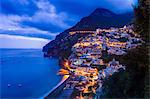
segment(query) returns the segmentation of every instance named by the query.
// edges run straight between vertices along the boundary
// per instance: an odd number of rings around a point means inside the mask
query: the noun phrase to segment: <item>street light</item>
[[[70,70],[68,59],[65,63],[64,61],[64,67],[65,67]]]

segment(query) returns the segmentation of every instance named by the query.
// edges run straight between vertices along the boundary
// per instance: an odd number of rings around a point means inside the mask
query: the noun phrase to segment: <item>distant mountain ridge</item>
[[[133,14],[133,13],[116,14],[107,9],[102,8],[98,8],[88,16],[83,18],[74,26],[69,29],[68,29],[56,36],[55,40],[54,40],[50,42],[46,45],[43,48],[43,52],[46,52],[47,55],[60,56],[60,54],[61,54],[67,51],[71,53],[70,50],[73,45],[78,41],[78,39],[86,35],[69,35],[70,30],[71,31],[80,30],[96,30],[98,28],[102,28],[119,27],[123,27],[123,26],[131,23],[134,15]]]
[[[74,30],[78,29],[85,30],[95,30],[97,28],[103,28],[118,27],[122,27],[127,24],[128,24],[132,21],[133,15],[134,17],[133,13],[129,12],[129,13],[120,14],[116,14],[112,12],[109,10],[102,8],[98,8],[88,16],[81,19],[80,22],[79,22],[74,26],[70,29]]]

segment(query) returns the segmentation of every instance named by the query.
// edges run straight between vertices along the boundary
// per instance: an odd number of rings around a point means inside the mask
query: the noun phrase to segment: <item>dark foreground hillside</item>
[[[136,14],[135,26],[136,32],[139,33],[145,42],[144,44],[135,49],[130,50],[125,56],[117,58],[123,63],[121,64],[126,64],[126,71],[121,71],[123,72],[116,73],[111,77],[110,78],[105,80],[104,89],[104,95],[101,97],[106,98],[148,98],[146,99],[150,98],[149,81],[149,47],[149,27],[148,29],[149,23],[149,19],[148,4],[149,6],[148,0],[139,0],[139,6],[135,8],[135,16]]]

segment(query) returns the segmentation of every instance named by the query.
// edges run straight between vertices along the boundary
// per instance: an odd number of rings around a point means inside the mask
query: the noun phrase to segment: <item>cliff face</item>
[[[47,44],[43,47],[43,52],[46,52],[45,56],[59,56],[68,57],[71,52],[71,47],[77,42],[79,38],[86,36],[86,34],[78,35],[77,34],[73,35],[69,35],[69,31],[80,30],[94,30],[94,31],[98,28],[103,28],[118,27],[122,27],[127,24],[128,24],[132,21],[133,15],[132,13],[118,14],[116,14],[106,9],[100,8],[98,8],[92,13],[88,16],[81,19],[76,25],[69,29],[68,29],[56,36],[55,40],[52,41]]]

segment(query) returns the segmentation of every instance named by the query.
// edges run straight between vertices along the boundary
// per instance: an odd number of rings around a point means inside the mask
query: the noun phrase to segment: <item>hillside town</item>
[[[64,62],[64,66],[59,72],[60,75],[69,75],[70,77],[69,81],[66,83],[66,87],[64,89],[67,93],[67,89],[73,99],[86,99],[95,97],[97,98],[101,97],[99,96],[101,95],[96,93],[102,93],[103,81],[107,78],[113,75],[113,73],[125,70],[125,66],[118,61],[114,58],[111,59],[113,60],[105,60],[109,57],[114,55],[119,56],[126,54],[129,49],[135,48],[140,45],[141,45],[143,41],[142,40],[139,35],[135,34],[133,30],[133,25],[128,25],[130,26],[124,26],[123,28],[119,28],[101,29],[99,28],[94,31],[88,32],[90,31],[76,31],[70,32],[70,35],[74,35],[76,33],[88,33],[89,35],[79,40],[72,48],[72,53],[68,59]]]

